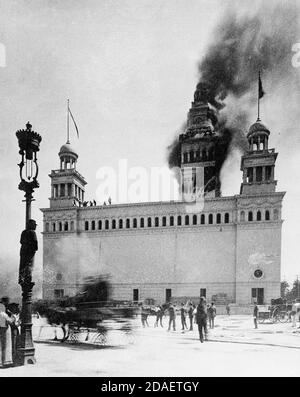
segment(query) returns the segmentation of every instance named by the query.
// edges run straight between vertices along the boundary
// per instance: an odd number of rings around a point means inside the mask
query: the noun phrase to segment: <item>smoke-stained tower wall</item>
[[[204,189],[205,196],[216,197],[220,197],[221,193],[220,176],[220,171],[223,163],[226,157],[231,138],[230,134],[226,134],[226,132],[218,122],[217,114],[217,110],[209,104],[208,99],[209,89],[207,85],[199,82],[194,95],[194,100],[188,114],[187,123],[184,133],[179,136],[179,142],[181,153],[182,185],[181,186],[182,199],[186,199],[192,193],[196,193],[197,189]]]

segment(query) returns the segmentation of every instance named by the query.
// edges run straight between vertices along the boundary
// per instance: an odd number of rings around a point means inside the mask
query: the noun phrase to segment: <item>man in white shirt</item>
[[[295,327],[296,327],[296,322],[299,321],[300,313],[300,298],[296,299],[292,307],[292,321],[293,319],[292,326]]]
[[[0,302],[0,367],[6,366],[12,364],[12,354],[11,337],[11,333],[9,325],[12,321],[12,319],[6,314],[6,310],[4,305]]]

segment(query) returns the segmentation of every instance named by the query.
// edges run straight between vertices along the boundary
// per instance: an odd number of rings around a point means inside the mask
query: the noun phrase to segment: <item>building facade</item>
[[[50,207],[42,209],[44,217],[43,242],[43,297],[49,299],[74,295],[79,289],[84,278],[91,275],[109,275],[112,286],[112,299],[137,301],[151,299],[161,303],[173,298],[206,296],[208,300],[224,303],[248,304],[257,301],[260,305],[280,296],[282,203],[285,192],[276,192],[276,183],[274,170],[277,154],[274,149],[267,148],[270,132],[259,120],[251,126],[247,135],[248,149],[241,159],[242,180],[240,194],[222,198],[219,178],[220,162],[224,156],[227,138],[219,132],[217,116],[213,108],[208,104],[202,87],[198,86],[189,112],[186,132],[179,137],[181,154],[180,161],[182,173],[181,200],[177,201],[96,206],[83,206],[85,181],[76,169],[78,155],[68,141],[59,151],[60,169],[51,172],[51,190]]]

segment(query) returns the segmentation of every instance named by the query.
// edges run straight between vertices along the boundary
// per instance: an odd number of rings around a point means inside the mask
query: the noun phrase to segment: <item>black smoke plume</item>
[[[256,121],[250,118],[257,103],[258,72],[261,71],[265,92],[290,79],[295,70],[291,67],[292,45],[298,41],[299,24],[298,20],[299,10],[295,1],[280,3],[273,1],[271,5],[262,4],[251,16],[248,8],[245,15],[231,9],[227,10],[212,35],[212,41],[198,66],[199,74],[199,82],[204,83],[208,88],[209,103],[217,109],[219,114],[219,134],[225,146],[220,151],[220,155],[217,159],[218,175],[225,161],[231,150],[238,148],[243,152],[247,148],[246,134],[251,122]],[[170,168],[181,163],[178,154],[180,150],[180,144],[177,137],[168,148],[168,160]],[[227,106],[231,101],[234,106]]]

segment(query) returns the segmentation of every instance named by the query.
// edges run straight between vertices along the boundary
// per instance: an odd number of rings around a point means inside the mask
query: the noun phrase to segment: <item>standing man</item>
[[[258,315],[259,309],[257,304],[255,301],[253,314],[254,320],[254,324],[256,330],[258,328],[257,324],[258,320]]]
[[[208,309],[208,316],[209,322],[209,326],[212,330],[214,327],[214,319],[216,315],[216,308],[214,304],[214,302],[212,302]]]
[[[201,297],[199,303],[197,307],[196,316],[196,323],[198,324],[199,338],[201,342],[202,344],[204,340],[204,336],[205,336],[205,340],[207,340],[207,310],[206,301],[205,297]],[[204,330],[204,334],[203,336],[203,332]]]
[[[3,367],[11,366],[13,364],[12,357],[12,351],[11,330],[9,324],[10,324],[14,321],[7,315],[6,310],[4,304],[0,303],[0,368]]]
[[[293,304],[292,307],[292,313],[291,311],[292,317],[292,326],[295,327],[296,327],[297,319],[299,322],[300,312],[300,299],[296,299]]]
[[[159,311],[159,318],[160,326],[163,327],[162,319],[163,319],[164,314],[164,310],[163,306],[159,306],[160,310]]]
[[[168,310],[169,312],[169,325],[168,330],[169,332],[171,328],[171,324],[173,324],[173,329],[175,332],[176,328],[176,315],[175,308],[170,302]]]
[[[189,308],[188,313],[190,324],[190,331],[194,330],[193,329],[193,326],[194,306],[192,302],[191,301]]]
[[[180,312],[181,313],[181,317],[182,331],[183,331],[188,328],[186,322],[186,314],[184,306],[184,302],[183,304],[182,302]]]

